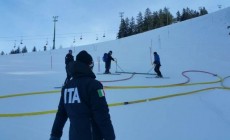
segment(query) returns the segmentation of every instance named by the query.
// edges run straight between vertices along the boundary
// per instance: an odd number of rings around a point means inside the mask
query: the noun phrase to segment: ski
[[[158,77],[151,76],[147,77],[144,78],[149,78],[162,79],[170,79],[170,77]]]
[[[61,89],[63,87],[61,86],[58,86],[53,88],[57,89]]]
[[[120,73],[129,74],[135,74],[148,75],[157,75],[154,73],[148,73],[134,72],[117,72],[115,73],[122,74]]]
[[[122,75],[119,73],[112,73],[108,74],[102,73],[97,73],[97,75]]]

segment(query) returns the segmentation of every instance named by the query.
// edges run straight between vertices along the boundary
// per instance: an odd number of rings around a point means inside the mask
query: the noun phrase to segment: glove
[[[52,136],[51,136],[49,140],[60,140],[62,139]]]

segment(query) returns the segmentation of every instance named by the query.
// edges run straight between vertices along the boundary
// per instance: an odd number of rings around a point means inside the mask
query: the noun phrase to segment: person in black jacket
[[[53,124],[50,140],[60,140],[62,133],[63,129],[68,117],[70,121],[69,140],[115,140],[115,135],[109,112],[108,104],[107,104],[103,88],[103,85],[99,81],[95,80],[96,76],[92,71],[93,65],[93,60],[91,56],[85,51],[81,51],[77,56],[75,61],[70,66],[70,72],[73,78],[64,85],[61,92],[61,96],[56,117]]]
[[[111,74],[111,72],[109,71],[111,67],[111,63],[112,59],[114,62],[115,60],[112,56],[112,51],[109,51],[107,55],[108,55],[107,58],[107,59],[105,63],[105,69],[106,69],[104,74]]]
[[[154,70],[157,74],[156,78],[162,78],[163,77],[160,70],[161,63],[160,62],[160,58],[158,54],[157,53],[157,52],[152,53],[154,54],[154,62],[153,63],[155,66]]]
[[[66,82],[69,81],[71,78],[71,76],[69,72],[68,67],[69,64],[74,61],[74,59],[72,54],[72,50],[69,50],[68,54],[65,56],[65,64],[66,66],[65,67],[67,76],[65,81],[64,84],[68,83]]]

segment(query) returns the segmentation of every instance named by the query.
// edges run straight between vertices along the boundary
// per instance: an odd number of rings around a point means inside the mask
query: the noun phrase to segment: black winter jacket
[[[109,109],[106,100],[106,98],[102,95],[99,96],[99,93],[103,92],[103,87],[101,83],[95,79],[96,77],[90,68],[86,64],[79,62],[73,62],[70,67],[73,78],[63,87],[61,92],[61,96],[56,117],[52,129],[51,136],[59,138],[62,136],[62,131],[68,117],[70,121],[69,140],[115,140],[115,136],[113,127],[110,118]]]
[[[69,53],[68,53],[65,58],[65,64],[68,65],[69,63],[74,61],[73,55]]]
[[[114,58],[110,55],[112,54],[108,53],[108,57],[106,62],[104,63],[106,63],[105,68],[110,69],[111,65],[111,61],[113,60],[114,62]]]

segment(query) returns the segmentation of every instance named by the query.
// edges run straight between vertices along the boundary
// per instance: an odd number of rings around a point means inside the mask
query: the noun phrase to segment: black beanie
[[[88,65],[92,64],[93,60],[90,54],[89,54],[84,50],[80,52],[79,52],[77,56],[76,57],[76,61],[79,61],[84,63]]]

